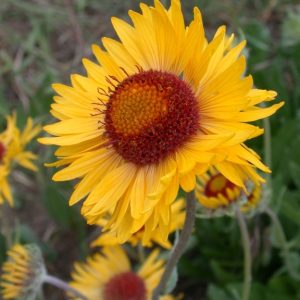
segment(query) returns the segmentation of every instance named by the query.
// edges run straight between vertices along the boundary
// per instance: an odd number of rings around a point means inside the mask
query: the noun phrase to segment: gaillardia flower
[[[6,200],[12,207],[13,203],[13,199],[10,187],[8,181],[8,177],[12,170],[15,164],[21,165],[22,166],[33,171],[36,171],[36,167],[31,161],[36,159],[36,155],[30,151],[26,151],[26,147],[31,140],[39,133],[41,129],[39,125],[34,126],[31,118],[28,118],[25,128],[22,132],[19,129],[16,124],[16,113],[11,116],[7,116],[7,129],[0,133],[0,205]]]
[[[80,179],[70,199],[70,205],[86,198],[82,208],[83,214],[91,225],[107,213],[112,214],[106,228],[116,233],[120,243],[126,241],[143,227],[145,239],[150,239],[151,232],[158,227],[166,241],[169,232],[170,214],[170,205],[176,198],[179,187],[186,191],[194,190],[197,175],[202,174],[212,165],[227,178],[238,186],[244,187],[245,178],[258,182],[264,180],[256,174],[255,168],[268,171],[255,153],[244,145],[244,141],[262,134],[262,129],[247,123],[272,115],[283,103],[264,108],[258,106],[261,102],[273,100],[277,94],[273,91],[254,89],[251,76],[244,77],[246,65],[245,57],[241,55],[245,41],[232,48],[233,38],[227,38],[225,26],[221,27],[210,42],[206,39],[199,9],[194,8],[194,18],[189,25],[185,26],[179,0],[172,0],[170,8],[166,9],[156,0],[153,7],[141,4],[141,13],[129,11],[132,25],[113,17],[112,22],[120,41],[107,38],[102,39],[105,50],[95,45],[91,47],[99,64],[83,59],[88,76],[72,75],[72,87],[59,84],[53,86],[59,96],[54,97],[51,113],[59,122],[45,127],[45,131],[54,136],[40,139],[41,143],[59,145],[56,155],[60,160],[52,165],[66,167],[54,175],[53,179],[57,181]]]
[[[1,287],[1,294],[3,299],[10,299],[31,300],[36,299],[37,294],[40,289],[41,288],[46,271],[41,253],[38,247],[34,245],[24,245],[17,244],[8,251],[8,260],[2,265],[2,273],[0,285]]]
[[[256,184],[250,181],[246,182],[247,189],[247,193],[240,187],[231,182],[222,174],[214,169],[210,169],[210,171],[200,176],[196,188],[196,196],[204,211],[209,215],[216,215],[231,214],[235,212],[235,207],[238,206],[242,212],[247,213],[253,212],[260,205],[262,198],[262,188],[261,184]]]
[[[131,268],[129,259],[123,249],[120,246],[104,247],[102,253],[97,254],[88,258],[86,263],[75,263],[72,275],[72,281],[70,285],[80,292],[90,300],[151,300],[153,290],[159,282],[162,274],[164,261],[158,258],[159,251],[155,250],[148,257],[140,268],[136,272]]]
[[[132,246],[136,246],[140,243],[147,247],[152,247],[154,242],[165,248],[169,250],[172,246],[169,240],[164,240],[159,229],[160,228],[155,228],[151,233],[149,240],[144,241],[145,236],[144,233],[144,229],[143,226],[140,230],[132,235],[129,240]],[[184,223],[185,217],[185,200],[182,198],[177,200],[171,204],[171,221],[169,225],[169,233],[172,233],[182,228]],[[119,243],[116,235],[110,232],[105,232],[100,234],[100,235],[92,244],[92,246],[107,246],[118,245]],[[102,218],[97,221],[97,225],[101,226],[102,228],[106,226],[107,222],[108,222],[106,218]]]

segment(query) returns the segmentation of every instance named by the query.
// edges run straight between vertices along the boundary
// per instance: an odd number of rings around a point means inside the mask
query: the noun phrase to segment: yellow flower
[[[46,272],[44,265],[42,256],[38,248],[33,245],[29,245],[23,246],[19,244],[15,244],[8,252],[8,259],[2,266],[2,273],[0,285],[1,287],[1,294],[3,299],[11,299],[30,300],[35,298],[42,285],[43,279]]]
[[[180,295],[175,297],[171,295],[167,295],[163,296],[160,297],[160,300],[181,300],[183,299],[183,295],[181,293]]]
[[[185,215],[185,202],[183,198],[181,198],[172,203],[171,208],[171,217],[172,215],[171,221],[169,225],[169,233],[172,233],[182,228],[184,223]],[[144,241],[143,245],[147,247],[152,247],[154,242],[165,248],[170,249],[172,245],[169,240],[165,241],[162,236],[158,228],[156,228],[151,232],[151,236],[148,241]],[[116,235],[109,232],[103,232],[92,244],[92,246],[109,246],[118,245],[119,243]],[[132,235],[129,241],[132,246],[138,246],[139,242],[143,242],[145,236],[143,227],[139,231]],[[97,221],[97,225],[102,226],[100,227],[105,227],[107,223],[107,218],[103,218]]]
[[[220,173],[214,169],[212,169],[204,175],[199,176],[199,182],[196,189],[196,196],[202,207],[210,214],[212,213],[221,214],[229,212],[235,205],[239,205],[241,210],[245,213],[253,211],[261,203],[262,195],[262,188],[261,184],[255,184],[251,182],[246,183],[248,192],[247,195],[241,187],[237,186]]]
[[[5,198],[12,207],[13,204],[13,200],[11,190],[7,179],[9,174],[9,171],[6,166],[0,164],[0,203],[1,205],[4,201]]]
[[[88,300],[151,300],[153,290],[158,284],[162,274],[164,261],[158,258],[159,251],[154,250],[138,270],[134,271],[130,265],[129,259],[123,249],[118,245],[113,247],[104,247],[101,254],[100,253],[88,258],[86,263],[75,263],[72,275],[72,281],[70,285],[86,296]]]
[[[6,200],[12,207],[13,201],[11,190],[8,181],[8,177],[12,170],[15,164],[17,164],[33,171],[36,171],[36,166],[31,162],[37,158],[31,151],[26,151],[26,147],[29,142],[39,133],[41,129],[39,125],[34,126],[31,118],[28,118],[25,128],[22,132],[19,129],[16,124],[16,114],[12,114],[12,116],[7,116],[7,126],[6,130],[0,133],[0,205]]]
[[[166,9],[159,1],[154,0],[154,7],[141,4],[141,13],[129,11],[133,26],[120,19],[112,18],[112,22],[120,41],[107,38],[102,39],[105,50],[95,45],[91,48],[99,64],[84,59],[83,63],[87,71],[87,76],[71,75],[71,87],[60,84],[52,86],[58,94],[54,99],[51,112],[58,122],[45,127],[45,131],[54,136],[40,139],[41,143],[59,145],[56,155],[60,160],[51,166],[65,167],[52,177],[56,182],[80,178],[70,199],[71,205],[86,197],[81,211],[91,225],[108,213],[112,214],[106,228],[117,235],[119,242],[123,242],[144,227],[144,241],[150,240],[152,231],[158,227],[165,241],[169,233],[170,205],[176,198],[179,187],[188,192],[195,188],[196,176],[203,173],[212,165],[237,186],[245,187],[244,182],[249,178],[256,183],[264,180],[256,174],[256,167],[268,173],[268,168],[263,165],[256,153],[246,147],[243,142],[262,134],[263,130],[247,123],[272,115],[283,103],[264,108],[258,106],[261,102],[273,100],[277,93],[273,91],[254,89],[252,76],[244,77],[246,65],[245,57],[241,53],[245,45],[244,41],[232,48],[233,38],[227,38],[225,26],[220,27],[210,43],[206,38],[199,9],[194,8],[194,19],[189,25],[185,25],[179,0],[172,0],[170,9]]]

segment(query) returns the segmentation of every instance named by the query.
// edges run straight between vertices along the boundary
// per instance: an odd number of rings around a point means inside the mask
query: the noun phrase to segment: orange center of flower
[[[5,154],[6,150],[4,145],[0,142],[0,163],[1,163]]]
[[[175,75],[169,73],[150,70],[152,71],[143,71],[127,78],[117,86],[115,90],[111,95],[106,107],[105,116],[105,128],[110,142],[118,153],[126,160],[134,163],[138,165],[143,165],[153,163],[158,163],[160,160],[173,153],[197,132],[199,121],[199,116],[197,100],[188,84]]]
[[[208,182],[205,187],[205,191],[204,192],[207,197],[217,197],[218,194],[221,194],[226,197],[227,196],[226,191],[228,189],[232,189],[236,186],[234,184],[227,179],[221,174],[217,174],[217,175],[212,176]]]
[[[103,290],[103,300],[146,300],[146,289],[144,281],[140,277],[135,274],[131,272],[126,272],[115,276],[106,283]]]

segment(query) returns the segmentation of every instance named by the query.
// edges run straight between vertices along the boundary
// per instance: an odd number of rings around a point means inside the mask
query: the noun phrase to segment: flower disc
[[[227,189],[231,190],[236,186],[225,177],[221,174],[220,173],[211,177],[207,184],[206,184],[204,192],[207,197],[217,197],[219,193],[220,194],[226,197]]]
[[[3,144],[0,142],[0,164],[2,161],[6,150]]]
[[[248,180],[245,184],[247,187],[247,193],[240,187],[231,182],[223,175],[214,169],[210,169],[210,171],[203,175],[198,177],[199,182],[196,189],[196,196],[201,205],[208,214],[215,213],[218,215],[226,213],[232,214],[232,207],[238,205],[240,208],[243,213],[253,212],[258,207],[262,199],[262,185]]]
[[[197,106],[197,101],[190,87],[178,77],[172,74],[164,72],[150,70],[133,75],[127,78],[119,84],[114,93],[110,97],[107,107],[105,118],[105,128],[111,142],[116,151],[126,160],[134,163],[138,165],[143,165],[158,162],[176,150],[186,141],[197,132],[198,127],[199,117]]]
[[[118,245],[113,246],[103,246],[101,252],[89,257],[86,262],[75,263],[74,268],[74,272],[71,274],[73,281],[69,284],[87,298],[85,299],[94,300],[151,300],[153,291],[158,284],[162,275],[163,271],[164,260],[159,259],[159,249],[153,250],[138,269],[132,268],[129,258],[125,250]]]
[[[124,272],[126,273],[119,274],[110,279],[110,281],[105,285],[103,293],[103,299],[106,300],[146,300],[146,290],[145,285],[142,279],[137,275],[132,272]]]

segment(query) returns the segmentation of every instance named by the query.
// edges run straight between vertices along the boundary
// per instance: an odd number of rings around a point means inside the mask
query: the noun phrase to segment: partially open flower
[[[131,267],[129,259],[123,249],[119,246],[104,247],[101,254],[97,254],[88,258],[86,263],[76,263],[72,275],[73,280],[70,284],[90,300],[151,300],[153,290],[159,282],[163,271],[164,260],[158,259],[159,251],[155,250],[148,257],[140,268],[136,271]]]
[[[169,240],[165,240],[159,228],[155,228],[150,234],[144,234],[146,228],[142,227],[139,231],[135,233],[130,237],[129,242],[133,246],[137,246],[140,242],[146,247],[152,247],[154,242],[165,248],[169,250],[172,246]],[[171,223],[167,224],[165,230],[169,232],[168,235],[182,228],[184,223],[185,217],[185,200],[182,198],[175,201],[171,206]],[[92,244],[92,246],[110,246],[119,244],[118,240],[115,233],[109,232],[103,232]],[[104,227],[107,225],[108,219],[103,218],[97,221],[97,225]]]
[[[220,173],[212,168],[209,172],[199,177],[199,181],[196,188],[196,196],[204,211],[209,215],[220,215],[233,213],[235,206],[239,206],[241,211],[245,213],[251,212],[259,206],[262,198],[262,186],[249,181],[244,184],[247,188],[246,191],[230,181]]]
[[[26,125],[23,131],[18,128],[16,122],[16,114],[12,114],[11,116],[7,116],[7,129],[0,133],[0,205],[6,200],[12,207],[13,203],[13,199],[11,189],[8,182],[8,177],[13,169],[14,165],[16,164],[33,171],[37,170],[36,166],[31,162],[36,159],[36,155],[31,152],[26,150],[28,143],[39,133],[41,129],[39,125],[34,126],[31,118],[28,118]]]
[[[46,271],[41,253],[38,247],[34,245],[24,245],[17,244],[8,251],[8,260],[3,264],[1,280],[0,287],[1,285],[1,294],[3,299],[9,299],[30,300],[35,298],[41,287]]]

